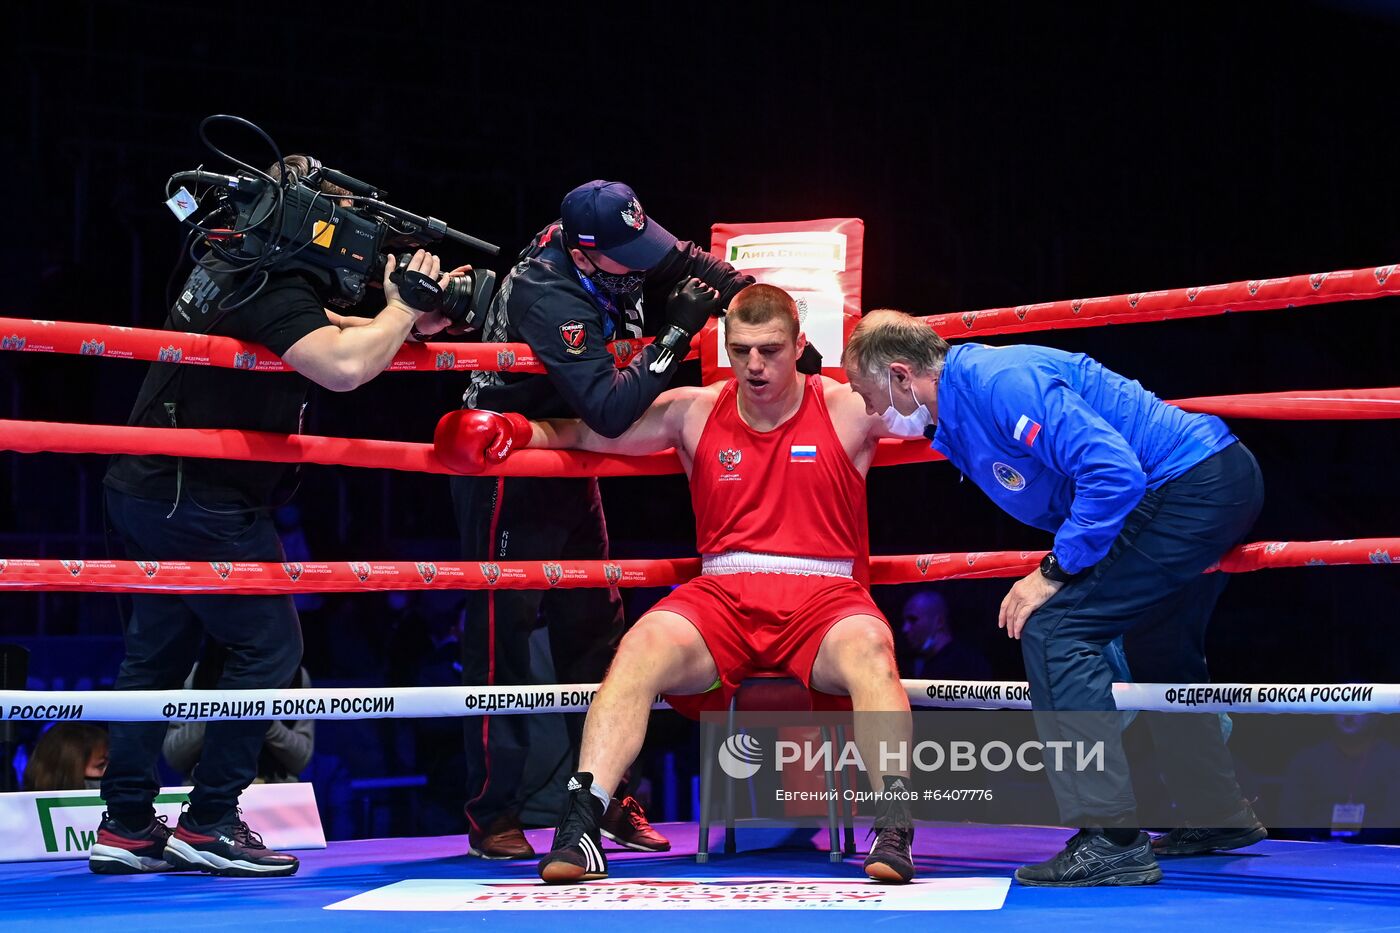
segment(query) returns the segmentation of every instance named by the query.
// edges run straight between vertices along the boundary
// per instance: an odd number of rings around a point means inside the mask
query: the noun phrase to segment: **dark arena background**
[[[863,306],[929,314],[1383,265],[1400,261],[1396,78],[1400,5],[1359,1],[1267,4],[396,4],[260,5],[91,2],[16,4],[3,31],[3,316],[158,328],[189,263],[178,263],[183,231],[163,203],[166,178],[184,168],[228,169],[198,141],[198,121],[215,112],[250,118],[281,145],[388,189],[392,202],[502,246],[498,258],[444,246],[445,266],[468,262],[504,271],[572,187],[593,178],[626,180],[669,231],[708,247],[711,224],[858,217],[866,224]],[[295,892],[304,879],[252,882],[244,922],[275,922],[278,898],[292,898],[313,922],[368,925],[376,915],[319,909],[372,887],[382,851],[395,879],[482,874],[464,856],[462,723],[448,718],[319,721],[306,781],[313,783],[330,851],[305,853],[303,875],[323,857],[329,894]],[[1166,398],[1399,385],[1400,298],[989,338],[1083,351]],[[1400,581],[1388,566],[1282,569],[1234,576],[1214,615],[1207,648],[1214,680],[1238,683],[1400,683]],[[1400,536],[1396,421],[1231,421],[1262,464],[1268,497],[1250,541]],[[423,473],[303,466],[294,499],[275,516],[290,560],[454,560],[460,552],[446,478]],[[461,598],[437,593],[298,596],[307,670],[315,687],[460,685]],[[1153,893],[1157,922],[1182,922],[1190,897],[1208,898],[1217,917],[1354,927],[1399,898],[1394,850],[1327,842],[1340,852],[1328,864],[1230,879],[1208,867],[1171,875]],[[1015,522],[946,463],[872,469],[868,483],[872,555],[1046,548],[1051,536]],[[0,559],[121,557],[104,532],[101,456],[0,453]],[[28,690],[110,690],[121,660],[125,599],[96,593],[0,593],[0,640],[29,650]],[[126,912],[216,926],[231,907],[191,884],[126,889],[69,861],[0,869],[1,917],[57,923]],[[141,362],[0,352],[0,418],[123,425],[147,366]],[[465,389],[465,373],[390,373],[349,394],[312,390],[306,434],[425,442]],[[603,480],[613,558],[693,557],[694,524],[682,476]],[[656,713],[632,786],[656,823],[694,823],[697,726],[670,711]],[[941,583],[954,632],[996,680],[1025,680],[1018,648],[995,625],[1009,579]],[[921,877],[947,870],[1006,876],[1030,843],[990,852],[964,827],[965,851],[924,833]],[[1042,924],[1055,899],[1013,885],[999,923]],[[827,860],[790,854],[716,871],[820,876]],[[1123,892],[1065,894],[1078,919],[1147,902]],[[226,130],[215,135],[229,152],[262,166],[271,156],[253,135]],[[44,723],[18,722],[4,749],[21,765]],[[877,587],[874,597],[896,626],[910,587]],[[543,787],[567,762],[536,753],[528,776]],[[631,622],[666,590],[623,590]],[[544,788],[526,815],[547,825],[560,798]],[[541,716],[539,747],[560,748],[562,728]],[[646,871],[680,875],[692,864],[676,854]],[[493,873],[533,881],[527,863]],[[1332,717],[1305,724],[1323,740]],[[424,929],[453,917],[419,914]]]

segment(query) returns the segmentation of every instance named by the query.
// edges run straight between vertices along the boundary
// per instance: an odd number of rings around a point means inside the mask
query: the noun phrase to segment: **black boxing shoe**
[[[1212,828],[1190,826],[1173,829],[1152,839],[1152,847],[1155,854],[1161,856],[1185,856],[1237,849],[1255,844],[1267,838],[1267,830],[1257,817],[1247,801],[1243,801],[1240,810],[1220,822],[1225,825]]]
[[[877,881],[903,884],[911,881],[915,873],[912,857],[913,822],[909,802],[904,795],[909,793],[906,780],[901,777],[885,776],[884,796],[877,803],[876,818],[873,829],[876,839],[864,863],[864,869],[868,877]]]
[[[563,884],[607,878],[607,861],[601,846],[600,825],[604,812],[603,804],[591,792],[592,774],[580,771],[571,776],[568,782],[568,802],[555,833],[550,851],[539,863],[538,870],[542,881],[552,884]]]
[[[174,867],[164,859],[164,850],[171,831],[166,824],[166,816],[153,817],[147,827],[133,831],[104,811],[95,841],[89,851],[89,870],[101,874],[138,874],[171,871]]]
[[[1151,884],[1161,880],[1162,873],[1156,861],[1148,833],[1140,832],[1135,840],[1127,845],[1116,845],[1100,830],[1082,829],[1071,838],[1059,854],[1044,862],[1019,868],[1015,873],[1016,880],[1024,885],[1065,887],[1086,886],[1122,886]]]

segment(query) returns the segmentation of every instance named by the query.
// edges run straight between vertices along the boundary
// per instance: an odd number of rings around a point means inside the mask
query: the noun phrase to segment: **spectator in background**
[[[295,783],[311,762],[314,744],[314,720],[272,720],[269,725],[258,761],[254,783]],[[183,775],[191,775],[200,759],[206,731],[206,722],[171,723],[163,741],[162,751],[167,762]],[[200,661],[196,663],[184,685],[185,689],[211,690],[216,689],[223,670],[228,650],[209,640],[205,645]],[[305,667],[300,667],[287,687],[302,689],[312,686]]]
[[[903,676],[913,679],[952,680],[975,680],[992,679],[989,663],[977,650],[955,636],[949,621],[946,600],[936,589],[920,588],[905,601],[901,616],[901,631],[907,653],[900,667]]]
[[[1400,747],[1393,740],[1396,731],[1384,715],[1344,714],[1330,716],[1330,732],[1323,740],[1296,753],[1285,771],[1279,818],[1283,823],[1306,828],[1305,836],[1322,839],[1333,838],[1370,844],[1389,844],[1400,840],[1400,788],[1395,779],[1400,770]]]
[[[98,788],[106,768],[108,757],[108,738],[105,730],[97,726],[79,722],[55,724],[42,734],[36,743],[24,770],[23,787],[25,791],[78,790]]]

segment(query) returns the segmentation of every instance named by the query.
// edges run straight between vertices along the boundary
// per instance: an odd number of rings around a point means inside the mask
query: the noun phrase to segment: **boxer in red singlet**
[[[733,298],[726,319],[726,347],[736,378],[704,388],[675,388],[661,395],[642,418],[618,438],[604,438],[579,421],[528,422],[520,416],[476,411],[451,412],[439,426],[435,442],[439,457],[458,470],[475,471],[519,446],[576,449],[639,455],[675,447],[689,477],[704,575],[678,587],[638,621],[624,639],[587,716],[578,771],[569,781],[570,802],[539,872],[546,882],[564,883],[606,877],[606,862],[599,844],[598,821],[623,771],[641,749],[653,696],[663,693],[677,710],[725,709],[737,684],[754,672],[777,672],[799,679],[812,690],[819,706],[848,700],[854,711],[886,714],[856,718],[855,739],[874,787],[888,792],[877,808],[877,839],[864,866],[872,879],[907,883],[912,877],[912,825],[907,802],[908,773],[878,771],[880,744],[910,741],[909,704],[897,672],[890,626],[860,583],[869,557],[864,478],[885,426],[848,387],[823,376],[802,376],[795,365],[805,345],[792,297],[776,287],[754,284]]]

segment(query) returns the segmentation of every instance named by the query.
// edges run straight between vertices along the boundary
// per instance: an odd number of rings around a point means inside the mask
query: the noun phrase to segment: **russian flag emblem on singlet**
[[[790,448],[790,458],[789,462],[810,462],[815,463],[817,454],[817,449],[815,445],[792,445]]]

